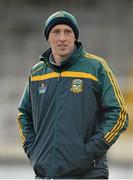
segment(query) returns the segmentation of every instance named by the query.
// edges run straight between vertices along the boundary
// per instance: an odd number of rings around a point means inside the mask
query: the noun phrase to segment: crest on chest
[[[74,79],[72,82],[70,90],[71,91],[74,93],[79,94],[77,93],[82,93],[83,91],[83,80],[81,79]]]

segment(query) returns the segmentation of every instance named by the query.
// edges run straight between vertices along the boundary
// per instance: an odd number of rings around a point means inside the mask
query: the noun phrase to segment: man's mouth
[[[59,43],[58,47],[64,48],[68,46],[64,44],[60,44]]]

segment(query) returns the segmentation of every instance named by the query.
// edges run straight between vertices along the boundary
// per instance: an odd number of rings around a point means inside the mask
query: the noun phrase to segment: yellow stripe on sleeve
[[[121,107],[121,112],[120,110],[119,116],[116,123],[110,132],[107,132],[107,133],[104,137],[107,142],[111,142],[119,132],[122,128],[124,125],[126,120],[126,116],[125,105],[123,97],[118,85],[118,84],[113,73],[105,61],[100,57],[90,54],[85,54],[85,57],[95,59],[101,62],[103,65],[107,73],[113,87],[114,91],[116,97],[120,107]]]
[[[20,121],[20,116],[24,114],[21,112],[18,114],[17,120],[18,128],[20,137],[22,141],[22,144],[24,144],[26,140],[26,139],[22,131],[22,125]]]

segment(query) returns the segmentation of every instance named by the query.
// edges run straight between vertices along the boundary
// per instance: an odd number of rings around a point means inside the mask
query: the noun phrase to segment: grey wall
[[[20,147],[20,140],[18,136],[18,132],[16,123],[17,107],[29,74],[31,66],[37,63],[39,55],[48,47],[48,44],[43,37],[42,34],[44,23],[47,17],[52,13],[59,10],[64,10],[68,11],[76,16],[79,23],[80,31],[80,39],[83,43],[87,51],[104,57],[110,64],[114,71],[117,77],[122,77],[121,86],[127,88],[125,82],[122,78],[128,76],[133,69],[133,38],[132,34],[133,30],[133,1],[123,0],[85,0],[68,0],[64,1],[54,0],[45,1],[37,0],[39,1],[27,0],[0,0],[0,88],[0,160],[20,158],[23,153]]]

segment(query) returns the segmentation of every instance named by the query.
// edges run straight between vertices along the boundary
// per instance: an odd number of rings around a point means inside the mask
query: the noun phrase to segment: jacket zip
[[[93,167],[96,167],[96,160],[93,160]]]
[[[56,142],[55,144],[56,140],[56,123],[57,119],[55,117],[54,128],[54,137],[53,150],[52,160],[51,171],[51,178],[55,177],[54,176],[54,169],[55,155],[55,150]],[[59,75],[56,81],[56,88],[55,86],[56,90],[56,102],[55,103],[57,107],[57,88],[59,81],[61,77],[61,73],[59,73]],[[55,114],[56,112],[56,106],[55,108]]]
[[[58,83],[61,77],[61,73],[59,73],[59,75],[57,79],[57,81]]]
[[[55,118],[54,127],[54,138],[53,151],[52,160],[51,171],[50,176],[51,178],[54,177],[54,168],[55,154],[55,146],[56,142],[55,144],[56,138],[56,120]],[[55,68],[51,66],[50,65],[50,64],[45,61],[46,65],[50,68],[54,70],[54,71],[59,73],[59,75],[56,81],[56,88],[55,86],[56,90],[55,88],[56,92],[56,95],[57,96],[57,89],[58,84],[61,77],[61,72],[60,72]],[[57,98],[58,97],[56,97],[56,100],[57,102]],[[56,111],[56,106],[55,109]]]

